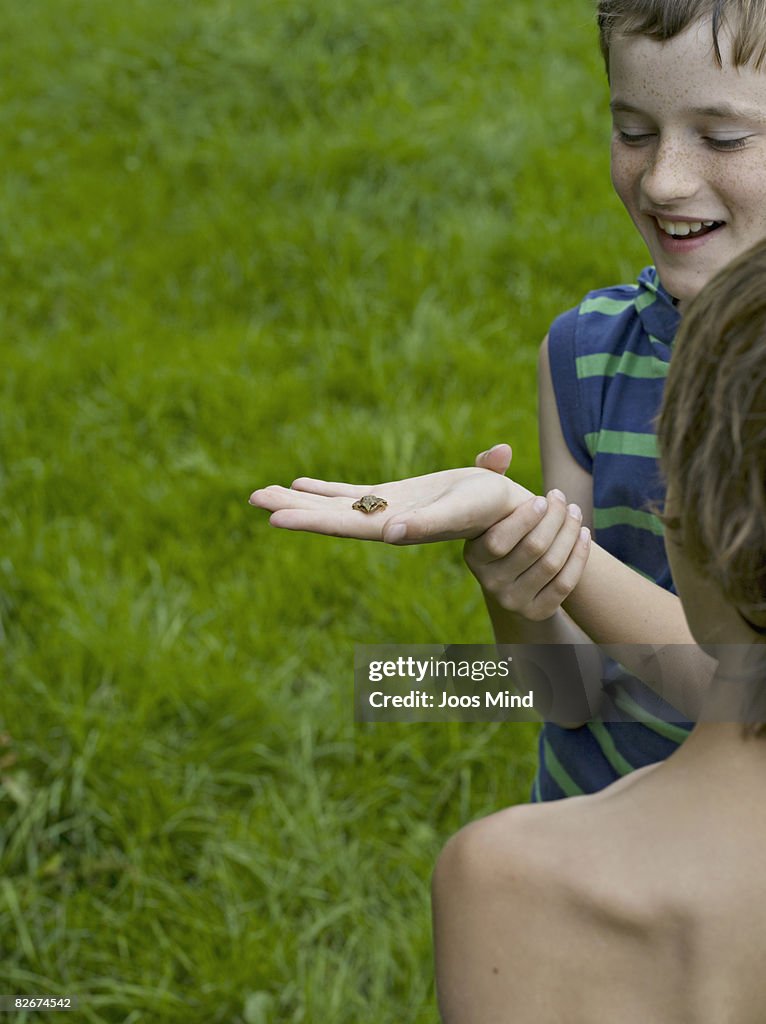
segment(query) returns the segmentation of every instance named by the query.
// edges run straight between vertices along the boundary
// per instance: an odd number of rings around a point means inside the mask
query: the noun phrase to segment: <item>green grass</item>
[[[609,187],[606,93],[589,2],[463,0],[206,0],[118,5],[102,0],[33,0],[2,4],[0,135],[5,160],[1,190],[0,597],[3,688],[0,753],[0,993],[79,993],[78,1021],[108,1022],[397,1024],[434,1021],[428,882],[440,846],[461,823],[526,797],[534,766],[535,726],[409,725],[354,727],[352,720],[353,643],[487,643],[491,630],[457,544],[402,550],[276,532],[245,500],[254,487],[307,474],[334,479],[378,480],[470,463],[476,452],[501,439],[514,444],[514,476],[539,488],[534,405],[536,348],[551,319],[595,286],[633,278],[644,254]]]

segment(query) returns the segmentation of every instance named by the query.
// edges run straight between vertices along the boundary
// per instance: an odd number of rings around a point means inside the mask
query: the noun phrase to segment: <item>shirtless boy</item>
[[[761,879],[766,838],[766,628],[766,243],[761,243],[718,275],[686,311],[667,385],[658,436],[667,481],[666,542],[673,573],[693,637],[719,665],[703,702],[701,719],[684,745],[665,762],[641,769],[597,794],[544,804],[515,807],[467,826],[445,848],[434,875],[434,915],[438,992],[444,1024],[594,1024],[598,1022],[682,1024],[761,1024],[766,1000],[762,953],[766,945],[766,899]]]

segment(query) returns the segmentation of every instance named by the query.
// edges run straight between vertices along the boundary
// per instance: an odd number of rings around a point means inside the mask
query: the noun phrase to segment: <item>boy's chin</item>
[[[660,282],[665,290],[669,294],[678,310],[682,312],[703,288],[706,282],[695,279],[692,283],[682,275],[671,272],[663,272],[661,261],[655,261]]]

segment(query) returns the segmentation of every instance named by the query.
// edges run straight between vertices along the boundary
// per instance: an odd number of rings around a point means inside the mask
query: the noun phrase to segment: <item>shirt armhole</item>
[[[552,381],[563,435],[568,448],[576,462],[589,473],[593,473],[593,460],[586,443],[585,412],[582,405],[576,362],[576,335],[579,316],[579,307],[560,315],[550,327],[548,348]]]

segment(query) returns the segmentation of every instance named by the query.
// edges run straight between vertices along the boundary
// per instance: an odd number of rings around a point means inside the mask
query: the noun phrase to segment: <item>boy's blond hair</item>
[[[718,66],[724,65],[719,42],[721,29],[726,26],[732,34],[732,60],[735,67],[751,64],[759,70],[766,59],[766,0],[600,0],[597,13],[601,47],[608,74],[610,45],[613,34],[642,35],[660,41],[672,38],[697,21],[710,19],[712,43]]]
[[[684,315],[676,341],[657,430],[663,471],[678,496],[680,507],[665,521],[669,529],[678,531],[677,538],[689,560],[716,585],[746,620],[764,623],[766,610],[766,241],[762,241],[724,268],[695,298]]]

